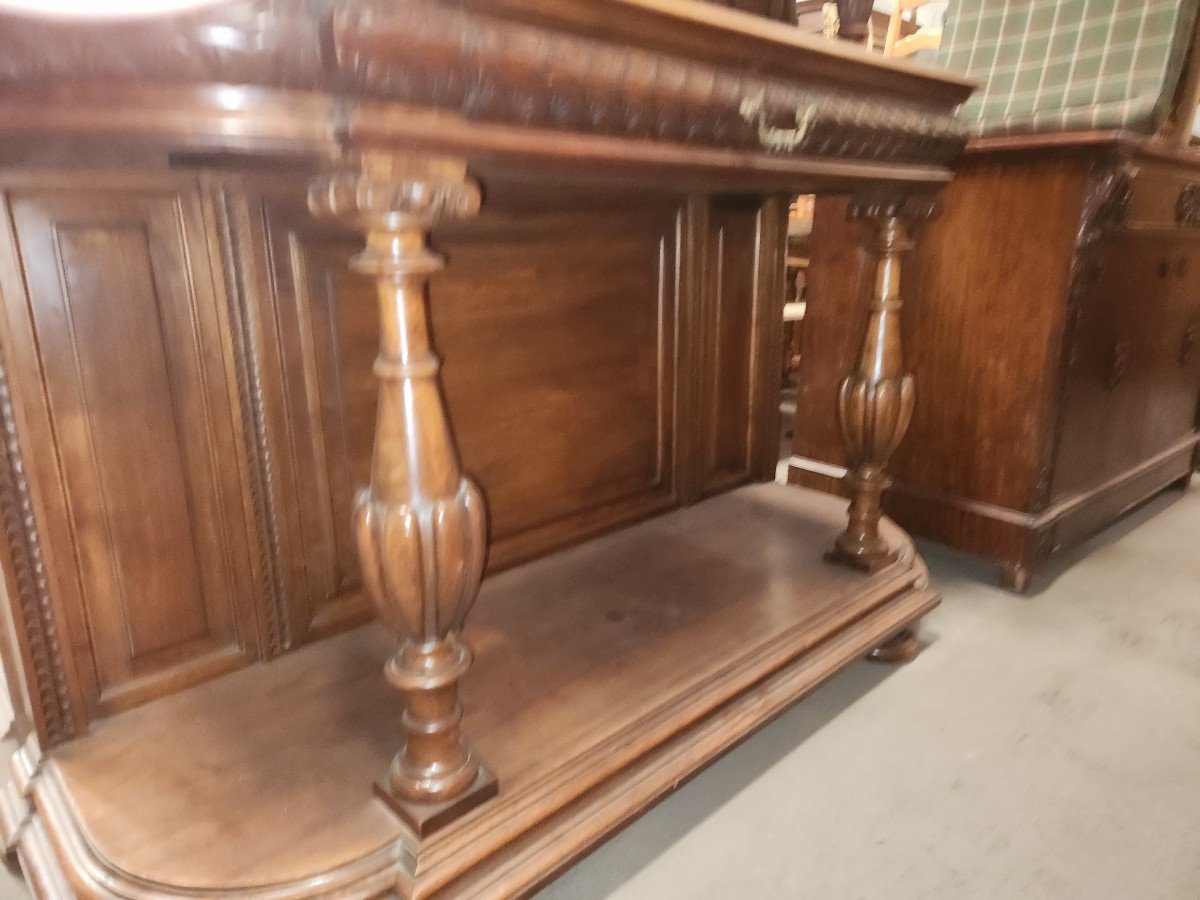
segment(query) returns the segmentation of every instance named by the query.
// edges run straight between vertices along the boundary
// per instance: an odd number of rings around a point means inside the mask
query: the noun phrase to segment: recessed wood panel
[[[647,492],[669,494],[673,408],[675,217],[673,209],[636,210],[592,217],[584,211],[558,226],[506,228],[485,226],[478,231],[444,235],[445,248],[453,263],[431,289],[435,345],[446,361],[442,378],[466,470],[480,480],[488,494],[492,538],[504,553],[503,544],[524,544],[530,556],[555,524],[588,515]]]
[[[701,481],[705,493],[715,492],[748,480],[753,464],[754,393],[756,386],[754,368],[756,304],[769,302],[769,298],[758,296],[759,205],[751,201],[726,200],[713,202],[710,208],[704,264],[708,268],[702,318],[698,325],[701,359],[698,374],[702,381],[701,400],[703,424],[699,430],[702,466]],[[782,296],[775,305],[782,316]]]
[[[478,220],[437,230],[432,243],[450,262],[432,281],[431,300],[434,346],[443,360],[443,383],[464,470],[482,486],[489,506],[490,568],[503,567],[674,504],[677,203],[664,199],[569,191],[523,192],[490,186],[486,211]],[[296,639],[342,628],[365,617],[350,523],[353,494],[368,478],[377,391],[371,368],[377,348],[377,302],[372,284],[346,268],[360,239],[309,219],[294,184],[280,184],[252,197],[246,209],[234,215],[235,229],[248,229],[250,244],[267,248],[267,258],[247,261],[246,302],[253,307],[256,346],[264,365],[264,415],[273,451],[274,508],[288,545],[283,573]]]
[[[36,344],[36,370],[21,373],[41,380],[51,441],[37,470],[48,496],[60,501],[66,517],[47,535],[58,561],[57,587],[76,602],[72,640],[94,709],[105,713],[232,668],[253,651],[245,621],[249,601],[236,567],[244,557],[245,536],[238,526],[236,458],[217,306],[197,200],[166,190],[76,190],[17,190],[8,198],[28,297],[25,313]],[[56,468],[60,482],[49,483]]]

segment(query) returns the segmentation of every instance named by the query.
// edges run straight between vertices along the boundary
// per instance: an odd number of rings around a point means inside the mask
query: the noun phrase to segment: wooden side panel
[[[776,207],[751,198],[720,198],[709,203],[702,266],[704,273],[696,327],[698,347],[696,371],[700,389],[695,428],[700,470],[698,480],[702,496],[717,492],[745,482],[759,473],[762,442],[778,442],[766,434],[766,423],[775,419],[768,407],[777,404],[778,372],[763,365],[765,356],[777,361],[779,353],[774,346],[782,339],[776,324],[782,315],[782,221],[771,221]],[[769,394],[768,404],[761,403],[764,394]]]
[[[676,275],[680,230],[678,203],[667,198],[491,185],[484,214],[476,221],[435,231],[432,244],[450,261],[431,286],[432,326],[448,403],[465,470],[485,491],[490,511],[490,568],[505,567],[677,503],[675,457]],[[313,222],[304,209],[298,182],[280,183],[230,201],[234,239],[265,252],[242,260],[244,299],[252,314],[252,339],[263,368],[263,408],[271,449],[272,513],[279,527],[283,579],[296,641],[344,628],[369,614],[361,596],[349,522],[353,492],[367,480],[376,397],[371,368],[377,343],[376,302],[373,285],[346,268],[359,243],[353,236]]]
[[[1073,256],[1085,186],[1085,169],[1077,160],[1022,164],[972,163],[943,193],[940,213],[919,236],[907,285],[914,313],[906,333],[910,365],[917,378],[917,398],[912,429],[893,460],[896,477],[912,484],[928,485],[953,495],[1028,512],[1044,502],[1057,400]]]
[[[37,479],[52,511],[44,535],[55,561],[55,586],[71,607],[71,642],[89,708],[101,714],[152,698],[235,667],[255,653],[252,601],[246,590],[246,535],[240,516],[238,457],[228,394],[221,317],[197,195],[169,189],[110,188],[78,185],[70,189],[15,189],[8,199],[26,297],[6,290],[9,319],[21,320],[33,344],[14,349],[26,403],[37,402],[28,388],[40,382],[46,429],[33,434]]]
[[[905,354],[916,379],[916,405],[912,425],[890,466],[898,481],[940,494],[1029,512],[1036,505],[1039,481],[1046,476],[1048,435],[1052,430],[1072,256],[1084,184],[1083,168],[1076,162],[1000,165],[972,161],[942,194],[940,214],[918,234],[918,249],[906,260],[902,278]],[[846,221],[844,199],[819,199],[812,240],[808,314],[804,326],[795,448],[798,455],[824,462],[845,463],[834,409],[838,385],[853,364],[874,263],[862,248],[861,226]],[[919,522],[902,523],[922,534]]]

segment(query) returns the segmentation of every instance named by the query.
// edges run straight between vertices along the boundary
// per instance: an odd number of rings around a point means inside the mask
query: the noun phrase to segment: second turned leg
[[[870,223],[876,231],[879,258],[867,326],[855,368],[842,383],[838,398],[839,420],[848,456],[848,470],[845,479],[851,498],[847,526],[827,556],[832,561],[866,571],[875,571],[894,560],[894,553],[879,532],[882,495],[891,482],[885,467],[907,430],[912,416],[915,393],[913,378],[904,367],[899,316],[902,303],[900,288],[901,255],[913,246],[909,231],[911,220],[932,215],[932,202],[926,198],[903,198],[898,200],[857,202],[851,206],[851,214]]]
[[[354,217],[366,233],[366,249],[353,260],[353,268],[375,279],[379,304],[380,346],[374,369],[380,390],[370,483],[357,497],[354,526],[364,581],[380,618],[398,637],[401,645],[386,665],[387,680],[404,695],[403,743],[377,793],[422,837],[496,794],[497,786],[462,734],[458,682],[471,665],[472,655],[459,636],[481,581],[486,543],[484,502],[479,490],[461,471],[441,390],[439,358],[433,352],[428,319],[427,281],[444,263],[426,247],[426,234],[437,219],[469,216],[478,208],[480,194],[459,160],[383,154],[363,156],[361,172],[336,175],[314,183],[309,202],[314,212]]]

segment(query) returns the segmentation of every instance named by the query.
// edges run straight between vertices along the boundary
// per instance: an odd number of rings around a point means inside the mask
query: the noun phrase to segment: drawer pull
[[[1109,366],[1104,383],[1107,390],[1111,391],[1116,389],[1124,379],[1129,363],[1129,343],[1123,340],[1115,343],[1111,349]]]
[[[1182,188],[1178,197],[1176,207],[1176,222],[1182,225],[1195,226],[1200,224],[1200,184],[1192,183]]]
[[[1189,362],[1198,343],[1200,343],[1200,323],[1194,320],[1189,323],[1184,332],[1180,348],[1179,361],[1181,366],[1186,366]]]

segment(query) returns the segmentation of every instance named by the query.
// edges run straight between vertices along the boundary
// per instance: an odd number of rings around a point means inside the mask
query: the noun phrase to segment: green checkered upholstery
[[[951,0],[938,59],[940,66],[978,80],[982,88],[959,110],[963,120],[981,134],[993,134],[1121,128],[1151,134],[1166,114],[1179,76],[1198,2],[1192,0]]]

